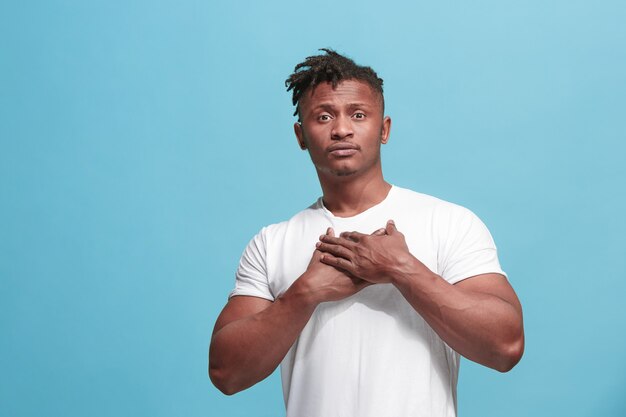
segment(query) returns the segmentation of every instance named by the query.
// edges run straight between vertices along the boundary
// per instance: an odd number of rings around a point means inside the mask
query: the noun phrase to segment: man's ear
[[[383,119],[383,125],[381,131],[381,142],[382,144],[386,144],[388,142],[390,133],[391,125],[391,120],[389,116],[385,116]]]
[[[300,122],[296,122],[294,125],[294,132],[297,138],[298,143],[300,147],[303,151],[307,149],[305,140],[304,139],[302,130],[302,126]]]

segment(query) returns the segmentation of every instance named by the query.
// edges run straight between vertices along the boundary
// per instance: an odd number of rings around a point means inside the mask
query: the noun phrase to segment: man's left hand
[[[394,222],[390,219],[384,229],[380,229],[370,235],[357,232],[345,232],[336,237],[322,235],[317,245],[317,249],[325,254],[321,258],[322,262],[346,271],[354,276],[373,283],[391,283],[394,277],[403,273],[413,273],[422,268],[429,272],[428,268],[410,254],[404,235],[396,229]]]

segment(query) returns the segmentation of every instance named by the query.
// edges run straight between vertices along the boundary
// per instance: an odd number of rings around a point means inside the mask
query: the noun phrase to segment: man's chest
[[[296,279],[306,271],[320,236],[325,233],[328,228],[332,227],[336,235],[346,231],[356,231],[369,234],[385,225],[386,219],[378,218],[366,219],[357,223],[343,222],[339,219],[332,219],[322,217],[297,224],[289,224],[279,233],[272,237],[267,246],[267,272],[269,284],[273,294],[277,297],[287,290]],[[394,220],[399,231],[403,233],[410,252],[430,269],[437,274],[437,236],[433,234],[433,228],[428,219],[417,216],[405,216],[395,213]]]

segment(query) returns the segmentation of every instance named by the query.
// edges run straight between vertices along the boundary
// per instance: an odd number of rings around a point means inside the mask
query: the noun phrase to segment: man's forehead
[[[320,83],[308,89],[303,96],[305,102],[330,100],[340,98],[359,98],[359,101],[367,101],[380,102],[381,97],[380,93],[373,88],[366,82],[356,79],[347,79],[339,81],[335,86],[330,82],[326,82]]]

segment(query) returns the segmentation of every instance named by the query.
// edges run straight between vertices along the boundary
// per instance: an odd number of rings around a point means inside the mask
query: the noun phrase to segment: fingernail
[[[318,247],[321,245],[321,242],[317,242],[315,246]]]

